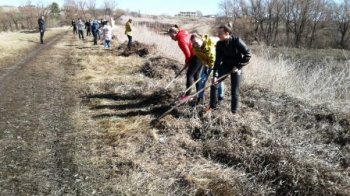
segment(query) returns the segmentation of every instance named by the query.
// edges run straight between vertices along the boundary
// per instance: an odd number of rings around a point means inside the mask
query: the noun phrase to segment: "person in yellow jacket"
[[[191,41],[193,45],[195,52],[196,55],[201,61],[204,66],[201,73],[201,79],[199,83],[199,89],[201,89],[205,88],[206,84],[213,69],[215,61],[216,49],[216,45],[214,41],[210,36],[206,35],[202,37],[198,36],[200,35],[193,34],[191,37]],[[220,101],[222,101],[224,96],[223,94],[224,90],[224,84],[220,83],[218,87],[219,102]],[[203,91],[198,95],[197,102],[199,104],[204,104],[205,92]]]
[[[133,31],[132,23],[132,19],[129,19],[125,26],[125,34],[127,35],[128,39],[128,45],[129,49],[131,48],[132,44],[132,29]]]

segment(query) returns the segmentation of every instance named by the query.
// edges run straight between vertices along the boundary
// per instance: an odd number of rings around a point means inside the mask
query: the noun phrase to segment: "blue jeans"
[[[212,71],[212,69],[205,66],[202,71],[201,74],[201,81],[199,83],[199,89],[202,89],[206,87],[206,84]],[[224,83],[220,83],[218,86],[218,96],[221,98],[225,97],[224,96]],[[198,95],[198,99],[199,98],[203,99],[205,95],[205,91],[203,91]]]
[[[132,36],[128,35],[127,34],[128,40],[128,48],[130,49],[132,45]]]
[[[225,68],[225,67],[218,70],[219,78],[229,73],[231,76],[231,112],[236,113],[238,109],[239,95],[240,82],[241,78],[241,74],[240,72],[236,72],[230,73],[233,69],[229,68]],[[217,90],[218,86],[213,86],[212,88],[211,86],[210,97],[210,107],[213,108],[217,108],[218,100]],[[226,79],[228,77],[227,75]]]
[[[104,47],[107,48],[111,48],[111,40],[105,40],[105,42]]]

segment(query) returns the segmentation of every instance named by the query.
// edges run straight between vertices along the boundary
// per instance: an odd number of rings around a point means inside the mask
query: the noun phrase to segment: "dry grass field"
[[[31,105],[42,110],[51,107],[41,104],[42,99],[61,102],[57,108],[63,125],[69,124],[72,128],[54,133],[60,126],[35,131],[27,136],[43,139],[42,146],[36,148],[34,143],[28,144],[25,139],[12,134],[8,123],[0,124],[7,131],[1,132],[0,141],[8,146],[0,154],[1,163],[9,162],[13,172],[19,172],[28,168],[10,160],[8,156],[22,151],[47,157],[44,169],[37,165],[29,170],[42,182],[48,181],[45,186],[35,183],[24,186],[17,174],[8,174],[12,178],[0,179],[0,194],[14,193],[2,187],[19,187],[19,193],[37,194],[90,195],[280,195],[350,195],[350,119],[349,106],[350,66],[349,61],[325,61],[326,66],[309,65],[294,59],[273,55],[265,48],[254,47],[252,62],[244,69],[244,80],[241,90],[240,111],[236,116],[229,113],[230,94],[219,109],[208,115],[203,113],[206,104],[195,107],[186,104],[177,108],[157,124],[151,122],[171,107],[184,90],[184,76],[177,80],[168,90],[163,90],[166,85],[182,67],[183,56],[176,43],[168,37],[154,33],[143,27],[138,27],[134,33],[134,48],[127,50],[123,28],[118,25],[114,32],[118,40],[113,40],[111,50],[104,49],[100,41],[98,46],[93,46],[92,38],[82,41],[70,34],[66,34],[50,51],[49,55],[57,51],[66,56],[59,56],[60,61],[55,61],[55,54],[46,69],[43,76],[33,71],[28,76],[46,78],[43,82],[38,79],[40,88],[46,88],[56,96],[51,100],[49,94],[40,99],[33,99],[36,104],[25,105],[24,109],[29,111]],[[29,91],[36,86],[33,82],[25,95],[39,97],[38,93]],[[54,83],[45,83],[53,75],[59,75],[61,79]],[[62,96],[54,90],[60,83],[64,84],[58,92],[67,92]],[[45,114],[38,121],[32,120],[36,124],[45,123]],[[34,60],[35,69],[40,70],[41,65]],[[21,119],[27,126],[25,114]],[[0,171],[9,171],[4,167]],[[50,187],[57,184],[57,189]],[[53,125],[60,124],[58,120]]]
[[[4,38],[0,40],[0,69],[6,67],[15,63],[20,59],[24,58],[33,48],[40,46],[39,32],[25,31],[18,32],[0,32],[0,36]],[[48,40],[54,36],[68,29],[68,27],[64,27],[60,28],[51,28],[46,30],[44,40]]]

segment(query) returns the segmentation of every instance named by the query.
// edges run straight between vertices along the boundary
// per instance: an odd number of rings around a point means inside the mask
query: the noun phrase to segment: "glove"
[[[213,87],[214,86],[218,84],[218,78],[217,77],[213,77],[212,82]]]

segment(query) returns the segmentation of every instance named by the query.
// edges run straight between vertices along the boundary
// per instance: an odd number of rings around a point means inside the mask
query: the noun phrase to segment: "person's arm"
[[[218,76],[217,71],[222,61],[221,45],[220,42],[218,42],[216,48],[216,55],[213,71],[213,77],[217,77]]]
[[[251,52],[250,50],[244,42],[239,37],[238,39],[238,49],[239,51],[243,56],[238,68],[240,69],[248,64],[250,60],[252,55],[251,56]]]
[[[191,57],[191,52],[189,47],[187,43],[183,40],[179,40],[178,43],[178,44],[180,48],[183,52],[185,56],[185,63],[187,66]]]

